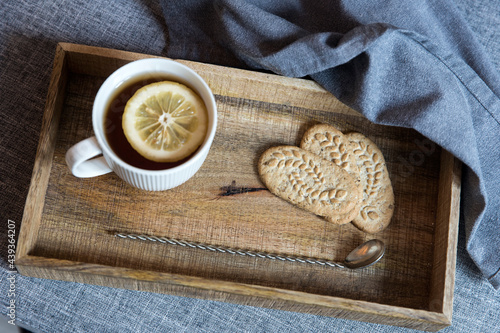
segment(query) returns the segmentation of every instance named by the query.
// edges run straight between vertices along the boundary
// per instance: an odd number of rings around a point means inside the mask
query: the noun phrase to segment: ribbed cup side
[[[158,172],[145,173],[127,169],[118,164],[117,164],[112,161],[108,161],[112,170],[124,181],[137,188],[149,191],[159,191],[171,189],[182,184],[192,177],[199,169],[203,163],[206,157],[206,153],[205,156],[200,156],[196,163],[192,163],[189,167],[185,167],[179,170],[165,174],[162,174]]]

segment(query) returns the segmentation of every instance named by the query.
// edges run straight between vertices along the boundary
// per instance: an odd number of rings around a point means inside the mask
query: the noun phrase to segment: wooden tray
[[[165,192],[146,192],[132,188],[113,174],[91,179],[78,179],[72,176],[65,165],[64,154],[70,146],[92,135],[91,108],[97,90],[108,75],[127,62],[152,56],[107,49],[62,43],[57,48],[30,190],[27,199],[18,243],[17,266],[20,273],[35,277],[64,280],[222,301],[435,331],[451,324],[460,188],[460,162],[413,130],[375,125],[344,105],[314,82],[187,61],[180,61],[197,71],[207,82],[216,96],[219,112],[217,133],[207,160],[195,177],[179,187]],[[115,237],[118,232],[163,236],[236,248],[340,260],[357,245],[375,236],[364,234],[351,225],[335,226],[276,197],[264,188],[257,174],[256,163],[261,153],[270,146],[285,144],[296,145],[307,128],[319,122],[334,124],[342,130],[360,131],[376,142],[385,154],[397,201],[391,226],[376,236],[387,244],[386,256],[377,264],[362,270],[343,270],[313,265],[247,257]]]

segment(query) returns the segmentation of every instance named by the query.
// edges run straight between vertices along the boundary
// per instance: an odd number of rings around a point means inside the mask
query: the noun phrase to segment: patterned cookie
[[[363,188],[358,167],[352,150],[351,143],[344,135],[341,131],[330,125],[324,124],[318,124],[308,129],[304,135],[301,141],[300,147],[316,154],[323,158],[331,161],[349,173],[354,180],[356,185],[359,197],[362,198],[362,194]],[[351,211],[345,214],[341,219],[351,221],[359,214],[362,203],[361,199]]]
[[[363,202],[358,216],[353,220],[353,224],[362,231],[369,233],[376,233],[385,229],[390,224],[394,209],[394,195],[392,186],[389,175],[383,155],[379,148],[370,139],[359,133],[349,133],[345,135],[351,142],[356,161],[360,171],[361,181],[363,185]]]
[[[279,146],[270,148],[261,155],[258,167],[259,174],[266,187],[274,194],[306,210],[340,223],[348,223],[338,219],[341,215],[351,211],[360,199],[357,192],[352,190],[355,186],[353,179],[348,173],[335,164],[301,148],[292,146]]]
[[[352,151],[350,142],[341,131],[330,125],[324,124],[318,124],[308,129],[302,139],[300,146],[301,148],[312,152],[322,157],[335,163],[351,174],[355,179],[359,179],[359,169]]]

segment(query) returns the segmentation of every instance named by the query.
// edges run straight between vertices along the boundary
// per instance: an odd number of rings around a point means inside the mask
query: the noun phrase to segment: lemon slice
[[[163,81],[144,86],[133,95],[126,104],[123,116],[122,125],[127,140],[138,153],[147,159],[158,162],[174,162],[185,158],[194,152],[203,142],[207,131],[208,116],[205,105],[199,96],[189,88],[182,84],[170,81]]]

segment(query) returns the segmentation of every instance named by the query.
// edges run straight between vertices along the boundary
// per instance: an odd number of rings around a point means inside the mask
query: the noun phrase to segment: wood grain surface
[[[161,192],[146,192],[127,185],[114,174],[88,179],[79,179],[71,175],[64,161],[65,152],[74,144],[92,135],[91,114],[93,99],[104,79],[115,69],[127,62],[148,56],[131,53],[69,44],[60,44],[54,70],[68,79],[63,81],[53,77],[46,109],[47,125],[43,127],[39,150],[21,229],[17,259],[19,271],[27,275],[204,298],[430,330],[437,330],[450,324],[452,302],[460,185],[460,165],[452,156],[411,129],[376,125],[341,103],[326,91],[311,81],[184,61],[204,78],[215,94],[219,114],[217,133],[206,161],[198,173],[186,183],[172,190]],[[258,178],[257,162],[262,152],[274,145],[298,145],[305,130],[317,123],[333,124],[343,131],[359,131],[375,142],[384,154],[395,192],[395,211],[390,227],[377,235],[367,235],[350,224],[338,226],[298,208],[270,193]],[[117,232],[154,235],[237,248],[341,261],[351,249],[365,241],[376,237],[387,243],[386,255],[378,264],[362,270],[343,270],[312,265],[246,257],[114,237]]]

